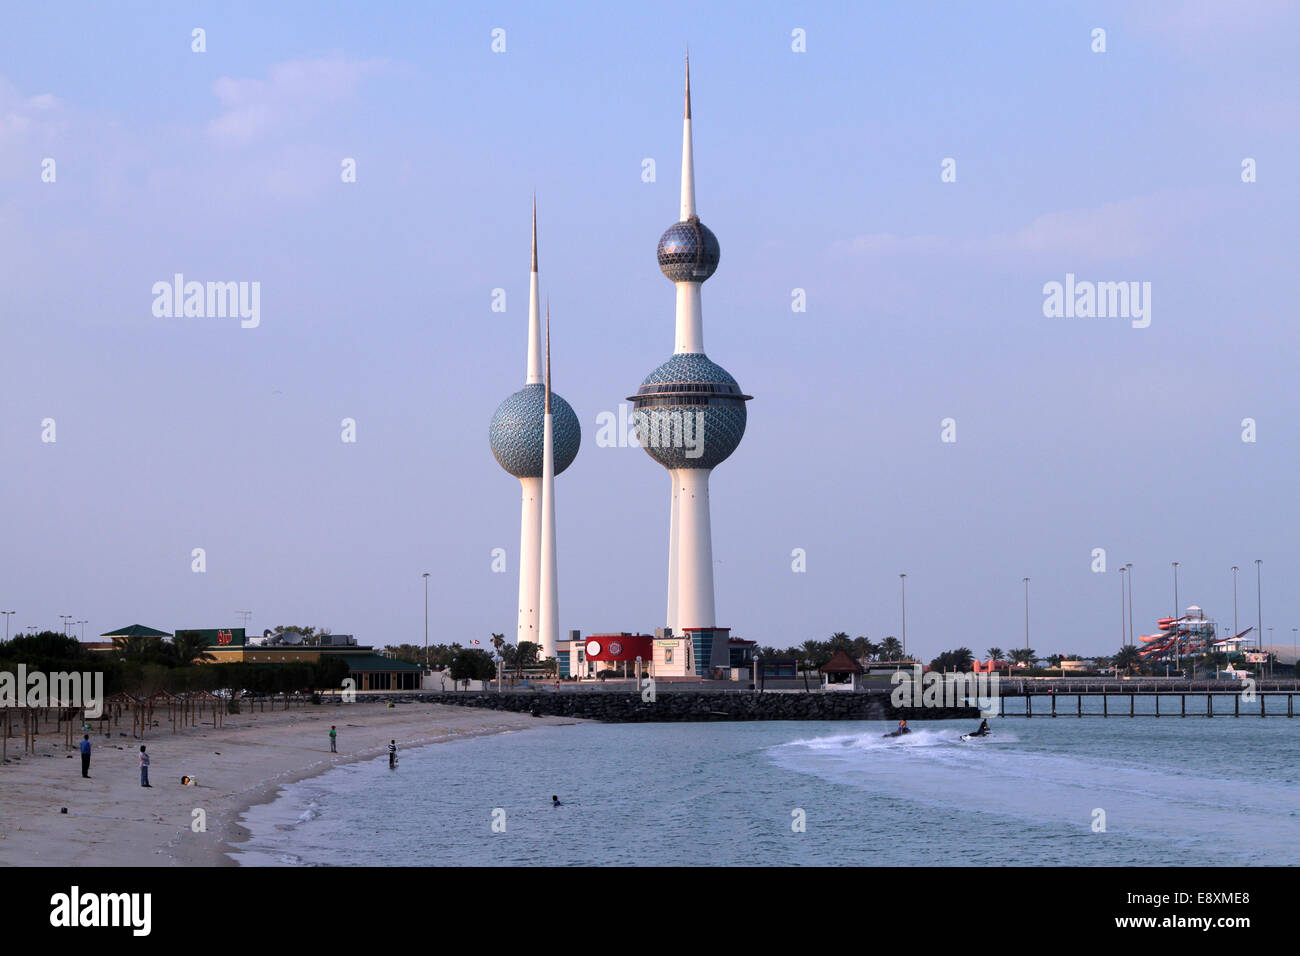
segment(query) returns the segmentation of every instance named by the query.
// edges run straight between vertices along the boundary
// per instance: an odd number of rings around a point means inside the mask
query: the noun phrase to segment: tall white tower
[[[716,627],[708,479],[713,468],[732,454],[743,437],[747,416],[745,403],[752,397],[742,393],[734,378],[704,354],[701,286],[716,270],[721,255],[716,236],[698,220],[695,200],[689,60],[686,67],[680,217],[660,238],[657,251],[659,267],[675,284],[676,304],[674,355],[646,378],[631,400],[637,413],[638,439],[647,452],[669,471],[671,481],[667,613],[667,625],[679,634],[691,629]]]
[[[536,202],[533,206],[527,365],[525,387],[508,398],[495,410],[490,429],[491,448],[500,466],[520,480],[522,494],[517,625],[516,643],[527,641],[542,644],[542,597],[545,535],[544,508],[548,422],[551,434],[550,476],[552,496],[554,476],[564,471],[576,457],[580,444],[580,426],[571,406],[559,395],[548,394],[543,363],[538,272]],[[540,657],[555,656],[554,636],[550,648],[539,651]],[[554,528],[552,519],[551,544],[553,550]],[[558,633],[558,622],[552,633]]]

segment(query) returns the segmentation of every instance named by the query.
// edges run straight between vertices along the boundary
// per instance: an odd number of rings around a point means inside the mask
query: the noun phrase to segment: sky
[[[487,5],[259,3],[2,5],[0,79],[0,603],[14,631],[83,619],[86,638],[136,622],[164,629],[230,626],[319,625],[375,645],[424,642],[426,570],[431,644],[515,635],[520,489],[488,449],[490,417],[525,378],[530,201],[537,194],[542,295],[551,301],[554,384],[582,421],[582,450],[557,483],[561,629],[649,632],[665,619],[669,490],[665,472],[637,447],[598,447],[596,424],[672,353],[674,290],[655,265],[656,239],[678,216],[683,59],[690,46],[698,213],[721,242],[721,267],[703,287],[705,348],[754,398],[743,443],[710,481],[718,625],[778,648],[843,631],[877,640],[901,633],[900,573],[907,573],[907,648],[927,660],[946,648],[1023,647],[1029,582],[1029,643],[1040,653],[1113,654],[1122,637],[1120,566],[1131,563],[1136,632],[1149,633],[1178,600],[1232,623],[1232,565],[1240,566],[1239,618],[1292,641],[1297,577],[1297,179],[1300,115],[1296,3],[1155,3]],[[156,316],[154,286],[174,277],[260,284],[259,319]],[[1045,315],[1045,286],[1067,278],[1149,287],[1149,319]]]

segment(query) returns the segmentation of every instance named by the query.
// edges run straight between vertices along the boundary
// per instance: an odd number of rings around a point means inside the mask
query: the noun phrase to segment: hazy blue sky
[[[673,288],[655,267],[655,241],[678,214],[682,53],[691,48],[699,211],[722,243],[721,268],[703,289],[706,348],[754,397],[744,442],[711,481],[718,622],[764,644],[786,645],[842,629],[876,639],[899,632],[898,572],[908,572],[908,644],[927,658],[947,647],[1023,644],[1023,576],[1031,576],[1031,643],[1041,652],[1111,653],[1120,643],[1120,563],[1133,562],[1138,633],[1173,608],[1170,561],[1180,560],[1180,599],[1231,623],[1231,564],[1240,565],[1242,626],[1255,618],[1254,558],[1264,562],[1264,624],[1289,643],[1297,578],[1297,135],[1300,131],[1295,3],[713,4],[666,2],[632,5],[100,4],[4,6],[0,48],[0,601],[15,629],[86,617],[86,636],[135,622],[166,628],[237,625],[318,624],[378,644],[423,641],[423,570],[431,571],[431,641],[465,641],[515,629],[520,491],[489,453],[488,420],[525,376],[529,197],[538,190],[542,292],[552,301],[555,384],[583,421],[583,449],[558,484],[562,628],[649,631],[665,614],[669,481],[641,449],[597,447],[596,415],[613,410],[673,349]],[[180,271],[189,279],[261,282],[260,327],[225,318],[154,318],[152,286]],[[1119,318],[1044,318],[1042,289],[1065,278],[1152,283],[1150,327]],[[356,158],[358,182],[340,182],[342,158]],[[508,573],[490,571],[495,547],[509,552]],[[192,28],[205,28],[207,53],[191,53]],[[206,548],[207,573],[191,573],[194,547]],[[792,549],[806,549],[807,573],[791,572]],[[357,420],[357,443],[340,441],[345,417]],[[1092,549],[1106,548],[1108,571],[1092,572]],[[1245,157],[1257,160],[1258,182],[1241,182]],[[944,158],[956,159],[957,182],[940,182]],[[495,287],[507,289],[507,312],[490,310]],[[791,311],[792,289],[806,289],[807,312]],[[641,182],[644,158],[657,160],[657,182]],[[506,53],[491,52],[492,29],[506,30]],[[1257,442],[1242,442],[1242,419],[1257,421]],[[957,442],[939,440],[946,417],[956,419]],[[793,29],[806,30],[807,53],[791,51]],[[1091,52],[1095,27],[1106,29],[1106,53]],[[41,182],[44,158],[56,160],[56,182]],[[56,420],[56,442],[42,442],[43,419]]]

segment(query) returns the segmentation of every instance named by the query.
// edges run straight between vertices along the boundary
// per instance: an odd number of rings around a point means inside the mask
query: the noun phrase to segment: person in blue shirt
[[[82,773],[83,778],[89,778],[88,772],[91,758],[92,746],[88,734],[83,736],[83,740],[80,745]]]

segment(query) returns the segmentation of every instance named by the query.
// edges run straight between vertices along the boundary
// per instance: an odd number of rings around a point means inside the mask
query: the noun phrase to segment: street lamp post
[[[425,624],[424,628],[425,634],[425,652],[426,656],[425,665],[426,672],[429,667],[428,627],[428,580],[430,576],[430,572],[425,572],[422,576],[424,579],[424,607]]]
[[[1234,640],[1238,635],[1238,602],[1237,577],[1239,569],[1236,565],[1231,568],[1233,576],[1234,610],[1234,623],[1233,634]]]
[[[1024,577],[1023,582],[1025,586],[1025,613],[1026,649],[1027,655],[1030,648],[1029,621],[1029,577]]]
[[[1174,581],[1174,591],[1175,603],[1173,616],[1175,629],[1175,639],[1174,643],[1175,655],[1175,669],[1179,668],[1179,642],[1181,629],[1180,624],[1180,607],[1178,597],[1178,587],[1177,570],[1180,562],[1172,562]]]
[[[1121,647],[1125,647],[1128,643],[1126,601],[1127,597],[1126,570],[1125,566],[1120,566],[1119,571],[1121,583],[1121,623],[1122,627],[1121,636]]]
[[[906,662],[907,656],[907,575],[898,575],[898,590],[902,595],[902,658]]]
[[[8,641],[9,637],[9,629],[10,623],[9,618],[17,612],[9,609],[9,611],[0,611],[0,614],[5,615],[5,625],[6,629],[5,634],[5,640]]]
[[[1262,641],[1263,637],[1262,618],[1262,594],[1261,571],[1262,559],[1256,559],[1255,562],[1257,570],[1257,644],[1262,652],[1263,645]]]
[[[1132,574],[1132,563],[1128,563],[1125,567],[1128,572],[1129,624],[1129,634],[1130,644],[1135,645],[1135,635],[1132,602],[1133,595]]]

